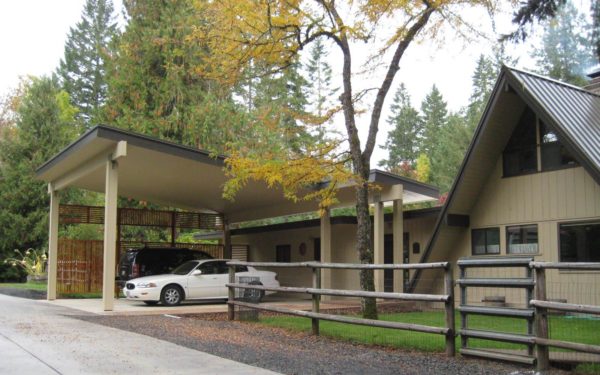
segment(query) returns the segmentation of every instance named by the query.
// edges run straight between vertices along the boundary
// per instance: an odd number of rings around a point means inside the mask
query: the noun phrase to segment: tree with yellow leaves
[[[198,0],[196,5],[208,21],[197,26],[193,38],[212,52],[197,70],[199,74],[233,84],[255,64],[269,67],[274,74],[279,74],[292,64],[307,46],[319,39],[328,40],[342,53],[337,68],[341,76],[342,87],[337,108],[333,108],[324,116],[303,116],[297,120],[308,126],[324,124],[336,110],[342,112],[345,128],[343,139],[293,149],[271,146],[269,131],[279,131],[276,127],[263,124],[255,124],[265,130],[252,146],[236,149],[227,162],[230,179],[225,194],[231,197],[250,179],[265,180],[269,185],[282,187],[287,197],[294,199],[320,199],[322,209],[335,203],[335,188],[351,179],[356,182],[357,236],[356,249],[361,263],[373,263],[373,257],[368,197],[370,186],[368,182],[371,157],[374,149],[384,102],[407,48],[418,39],[439,37],[443,28],[448,27],[460,34],[464,31],[475,31],[460,15],[468,8],[479,6],[491,14],[496,9],[496,0],[218,0],[210,1]],[[371,51],[373,55],[367,62],[384,73],[382,78],[372,77],[369,82],[379,81],[374,89],[358,92],[355,88],[357,79],[365,80],[364,76],[359,76],[352,62],[360,49]],[[361,289],[369,291],[374,290],[373,271],[363,270],[360,276]],[[363,317],[377,318],[376,305],[374,299],[362,299]],[[368,126],[366,143],[362,144],[359,135],[359,126]],[[366,110],[363,106],[366,99],[373,100]],[[274,113],[286,113],[286,108],[274,109]],[[369,112],[369,120],[361,117]],[[320,190],[310,189],[320,185]],[[329,184],[317,184],[324,180]]]

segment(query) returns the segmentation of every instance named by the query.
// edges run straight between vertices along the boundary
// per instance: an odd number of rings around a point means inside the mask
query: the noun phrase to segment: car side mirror
[[[193,271],[191,275],[194,276],[198,276],[202,274],[202,271],[197,269]]]

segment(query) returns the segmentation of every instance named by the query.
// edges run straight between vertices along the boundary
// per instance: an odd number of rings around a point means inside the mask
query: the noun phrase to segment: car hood
[[[155,275],[138,278],[127,281],[127,283],[132,283],[136,284],[140,282],[153,282],[158,284],[166,282],[171,282],[175,280],[184,279],[188,277],[187,275],[164,274],[160,275]]]

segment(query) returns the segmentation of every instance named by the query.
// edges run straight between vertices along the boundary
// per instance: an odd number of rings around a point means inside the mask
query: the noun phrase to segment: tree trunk
[[[372,264],[374,259],[371,235],[371,223],[369,210],[368,191],[368,179],[369,169],[363,165],[363,172],[366,176],[360,176],[364,179],[362,183],[357,189],[356,193],[357,225],[357,240],[356,249],[361,263],[366,264]],[[378,319],[376,301],[374,298],[361,298],[361,304],[364,318],[371,319]],[[360,270],[360,286],[362,291],[375,291],[374,276],[374,270]]]

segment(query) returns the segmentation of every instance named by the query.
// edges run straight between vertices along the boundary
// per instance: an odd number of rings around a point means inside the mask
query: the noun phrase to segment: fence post
[[[231,320],[230,321],[235,319],[234,306],[233,304],[235,296],[235,288],[229,285],[228,290],[228,320]],[[231,284],[235,283],[235,266],[231,265],[229,265],[229,283]]]
[[[313,266],[312,269],[312,283],[314,289],[321,289],[321,269]],[[317,313],[319,312],[320,304],[320,295],[314,294],[312,296],[312,312]],[[319,335],[319,318],[312,318],[312,331],[313,335]]]
[[[547,309],[537,306],[535,308],[535,334],[536,338],[548,339],[548,332]],[[546,301],[546,284],[545,269],[540,267],[535,268],[535,299],[541,301]],[[549,367],[549,350],[548,346],[536,343],[537,371],[546,371]]]
[[[449,297],[445,304],[445,308],[446,328],[448,328],[448,332],[446,335],[446,355],[450,357],[456,356],[455,355],[456,350],[455,345],[455,321],[454,298],[454,292],[453,271],[451,263],[448,263],[445,269],[445,292]]]

